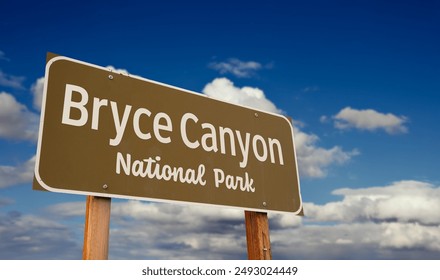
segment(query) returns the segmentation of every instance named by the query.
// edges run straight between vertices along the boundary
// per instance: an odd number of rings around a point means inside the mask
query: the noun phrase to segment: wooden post
[[[107,260],[108,258],[109,230],[110,216],[111,198],[91,196],[87,196],[86,207],[85,222],[83,256],[83,260]]]
[[[268,218],[267,213],[247,211],[245,211],[246,235],[247,240],[248,260],[271,260],[272,258],[270,242],[269,227]]]

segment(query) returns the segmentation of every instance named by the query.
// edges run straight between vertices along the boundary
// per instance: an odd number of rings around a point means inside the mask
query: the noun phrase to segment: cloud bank
[[[440,202],[440,186],[426,182],[410,180],[402,180],[383,186],[372,186],[359,189],[349,188],[341,188],[334,191],[335,200],[320,205],[306,202],[304,206],[306,217],[302,218],[289,214],[269,214],[273,259],[440,259],[440,218],[436,215]],[[244,217],[244,211],[226,208],[205,206],[189,206],[167,203],[154,203],[131,200],[112,200],[109,255],[110,259],[247,259]],[[51,216],[50,220],[37,215],[24,215],[14,212],[0,216],[0,237],[0,258],[55,258],[62,259],[79,258],[82,245],[82,227],[85,201],[56,204],[48,207],[41,212],[46,216]],[[64,221],[73,221],[74,226],[67,227]],[[67,236],[67,243],[60,242]]]
[[[369,187],[358,189],[346,188],[334,190],[334,194],[342,198],[320,205],[305,203],[306,218],[302,219],[290,214],[269,214],[273,255],[277,259],[425,259],[440,257],[440,218],[436,214],[440,204],[440,187],[426,182],[405,180],[391,183],[390,185]],[[187,206],[145,203],[137,201],[120,202],[112,211],[115,223],[112,240],[117,248],[114,254],[126,258],[172,258],[223,259],[246,258],[245,232],[243,211],[211,207]],[[129,252],[123,252],[125,247],[134,248]]]

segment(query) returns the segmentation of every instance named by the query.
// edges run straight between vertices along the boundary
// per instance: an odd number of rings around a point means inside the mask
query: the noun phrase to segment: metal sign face
[[[197,203],[227,206],[259,211],[274,211],[299,213],[302,208],[291,121],[285,117],[212,99],[203,95],[141,78],[112,72],[105,68],[61,56],[55,56],[46,63],[46,75],[35,174],[35,183],[50,191],[100,196]]]

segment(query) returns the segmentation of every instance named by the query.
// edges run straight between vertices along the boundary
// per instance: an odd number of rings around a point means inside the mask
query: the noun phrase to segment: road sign
[[[109,69],[61,56],[54,56],[47,62],[36,165],[35,170],[36,184],[50,191],[109,197],[132,198],[151,200],[197,203],[236,207],[254,211],[275,211],[299,213],[302,208],[291,121],[282,116],[216,100],[197,93],[134,76],[113,72]]]

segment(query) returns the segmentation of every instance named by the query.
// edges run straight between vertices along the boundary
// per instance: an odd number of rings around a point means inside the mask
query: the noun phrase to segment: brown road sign
[[[50,191],[109,197],[132,198],[151,200],[185,202],[237,207],[253,211],[274,211],[299,213],[302,208],[292,126],[285,117],[212,99],[200,94],[138,77],[113,72],[108,69],[62,56],[54,56],[47,62],[39,138],[35,171],[35,183]]]

